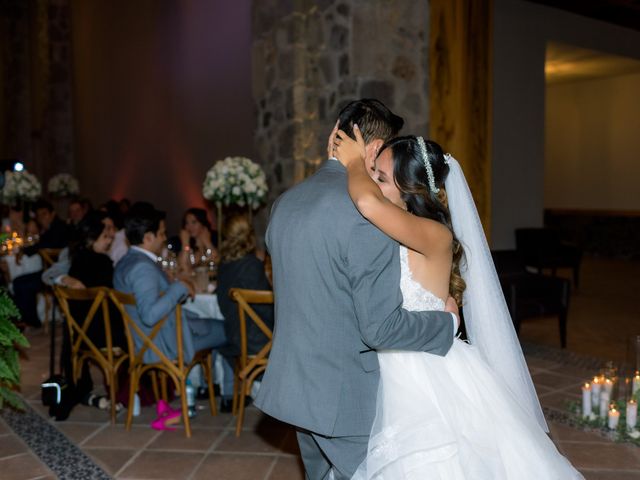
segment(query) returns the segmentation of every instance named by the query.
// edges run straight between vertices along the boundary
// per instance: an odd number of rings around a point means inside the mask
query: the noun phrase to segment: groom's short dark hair
[[[383,103],[378,100],[365,98],[360,100],[352,101],[342,108],[338,116],[339,120],[339,128],[344,131],[353,138],[353,123],[357,124],[361,131],[365,142],[368,143],[374,139],[378,138],[385,142],[397,136],[404,123],[403,118],[391,112]]]

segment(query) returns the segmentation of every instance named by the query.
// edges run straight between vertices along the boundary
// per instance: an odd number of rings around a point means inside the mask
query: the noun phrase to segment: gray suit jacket
[[[267,233],[267,245],[272,258],[276,315],[273,346],[266,372],[255,403],[264,412],[283,421],[325,436],[346,436],[369,435],[374,416],[379,370],[376,350],[391,349],[426,351],[440,355],[446,354],[454,340],[451,315],[444,312],[409,312],[401,308],[399,248],[397,244],[360,215],[348,195],[346,169],[338,162],[330,159],[311,177],[283,194],[274,206]]]
[[[172,359],[177,357],[176,331],[175,324],[175,306],[187,297],[188,291],[185,285],[180,282],[171,283],[159,266],[144,254],[133,249],[129,249],[127,253],[118,263],[115,268],[113,284],[115,289],[135,296],[136,306],[127,306],[127,311],[132,320],[148,335],[158,321],[168,315],[171,315],[155,338],[155,345],[165,354]],[[187,313],[183,311],[183,333],[184,355],[186,361],[190,360],[194,354],[192,331],[189,327]],[[149,363],[158,361],[157,355],[148,349],[144,357],[145,362]],[[141,347],[142,341],[134,334],[136,351]]]

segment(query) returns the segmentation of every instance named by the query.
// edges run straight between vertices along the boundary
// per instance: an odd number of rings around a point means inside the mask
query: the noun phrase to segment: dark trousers
[[[369,436],[333,437],[326,437],[307,431],[298,430],[296,433],[305,469],[307,480],[347,480],[351,478],[360,464],[366,458]]]
[[[21,314],[22,321],[32,326],[40,326],[41,324],[37,314],[37,295],[43,288],[43,284],[41,280],[42,271],[16,277],[13,281],[14,300]]]

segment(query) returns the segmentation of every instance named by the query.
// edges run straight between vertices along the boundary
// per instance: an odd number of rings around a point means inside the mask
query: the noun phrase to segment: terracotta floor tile
[[[295,458],[279,457],[268,479],[269,480],[304,480],[305,476],[303,464],[300,458]]]
[[[140,427],[132,426],[131,431],[126,431],[123,425],[118,425],[112,426],[110,425],[85,442],[85,446],[90,447],[101,447],[130,448],[139,449],[153,438],[160,433],[148,427]]]
[[[609,469],[618,469],[625,470],[640,469],[640,461],[637,457],[636,447],[612,443],[604,444],[590,444],[567,442],[560,442],[559,445],[562,450],[576,468]]]
[[[264,428],[253,431],[243,430],[240,437],[236,437],[234,431],[228,430],[227,434],[215,448],[215,451],[257,453],[267,453],[280,451],[288,432],[289,427],[281,427],[275,426],[271,428]]]
[[[578,387],[582,384],[583,380],[582,378],[547,372],[539,373],[532,376],[533,381],[536,386],[540,385],[541,386],[558,389],[570,387],[574,386]]]
[[[89,436],[102,427],[102,425],[94,424],[66,422],[57,423],[56,427],[61,431],[74,443],[79,444]]]
[[[541,403],[543,407],[547,407],[552,408],[557,410],[566,411],[567,407],[566,408],[567,402],[575,401],[579,401],[581,397],[577,394],[573,394],[568,392],[556,392],[554,393],[544,394],[539,397]]]
[[[99,465],[103,467],[108,474],[113,475],[121,469],[125,464],[130,459],[137,453],[137,449],[97,448],[83,448],[83,451],[95,460]]]
[[[0,435],[5,434],[12,433],[12,431],[0,417]]]
[[[222,430],[206,429],[192,429],[192,435],[189,439],[185,437],[183,429],[181,428],[174,431],[169,431],[161,432],[159,436],[145,449],[150,450],[176,450],[207,451],[223,432]]]
[[[23,454],[0,460],[0,472],[2,472],[2,480],[25,480],[47,475],[51,475],[53,473],[36,457],[30,453]]]
[[[585,431],[565,425],[557,423],[550,423],[551,435],[554,441],[584,442],[609,443],[611,442],[597,433]]]
[[[206,457],[204,461],[193,476],[193,480],[255,480],[264,478],[274,462],[275,458],[270,456],[256,455],[244,455],[212,453]]]
[[[123,472],[117,476],[121,479],[175,479],[182,480],[187,478],[192,472],[200,461],[205,454],[193,453],[172,452],[169,454],[162,452],[143,451]]]
[[[604,471],[582,471],[583,475],[584,475],[586,480],[640,480],[640,471],[630,471],[626,472],[622,471]]]
[[[28,451],[28,447],[14,434],[4,434],[0,436],[0,458],[2,458],[21,453],[25,453]]]

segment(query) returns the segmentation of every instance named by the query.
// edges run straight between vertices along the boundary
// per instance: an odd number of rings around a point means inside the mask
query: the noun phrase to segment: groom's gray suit
[[[349,478],[366,453],[366,441],[373,422],[379,371],[376,350],[397,349],[446,354],[452,344],[454,331],[451,314],[443,312],[409,312],[401,308],[399,246],[359,214],[348,195],[346,170],[339,162],[329,159],[313,176],[289,190],[274,204],[265,242],[272,257],[276,315],[273,346],[266,372],[255,403],[261,410],[306,432],[307,440],[299,438],[308,478],[322,478],[332,463],[337,478]],[[310,449],[311,437],[319,450],[314,454]],[[330,447],[333,440],[338,441],[338,448]]]

